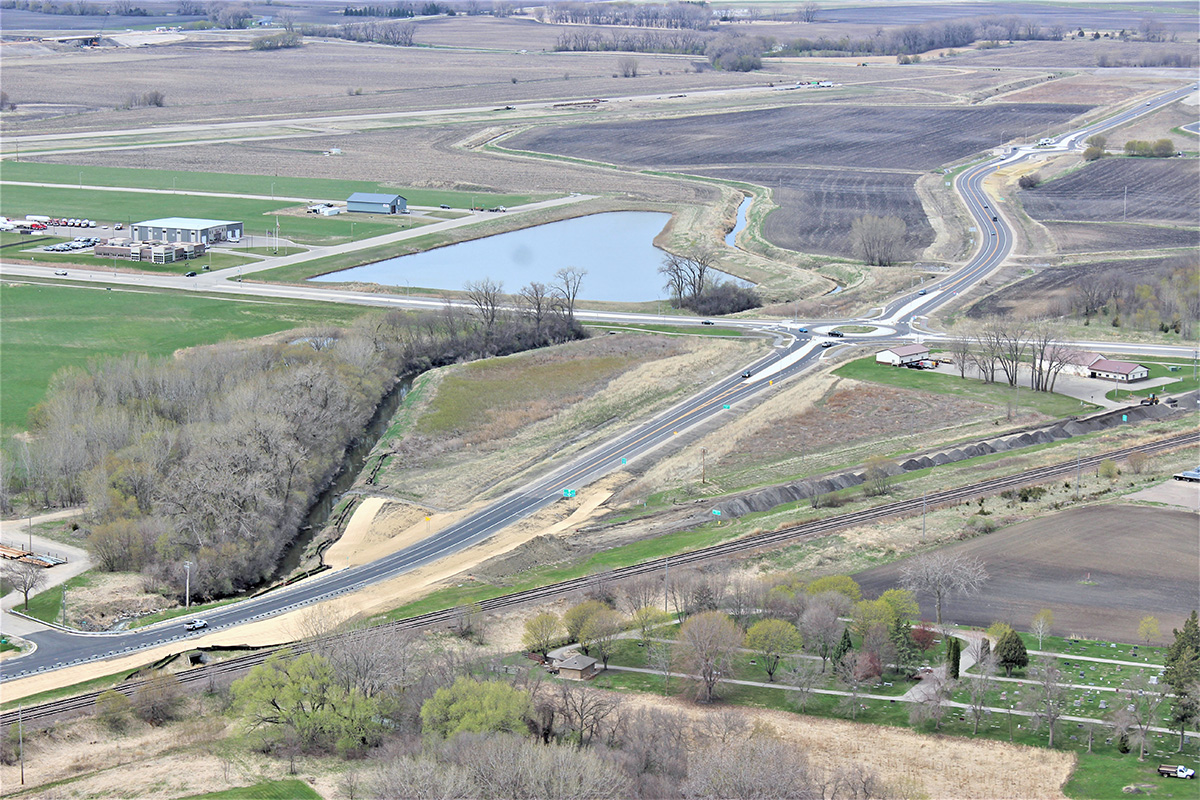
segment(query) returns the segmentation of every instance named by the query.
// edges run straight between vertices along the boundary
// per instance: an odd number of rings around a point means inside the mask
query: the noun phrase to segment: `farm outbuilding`
[[[1101,359],[1090,364],[1090,377],[1106,379],[1129,383],[1147,378],[1149,374],[1148,367],[1135,363],[1105,359]]]
[[[557,667],[561,678],[580,680],[590,679],[596,674],[598,661],[590,657],[576,654],[570,658],[558,663]]]
[[[896,347],[877,353],[876,358],[876,363],[887,364],[894,366],[902,366],[924,360],[929,359],[929,351],[927,346],[919,344],[910,344]]]
[[[130,226],[131,237],[136,241],[153,241],[209,244],[222,241],[239,241],[243,235],[243,222],[233,221],[171,217],[140,222]]]
[[[396,195],[356,192],[347,199],[347,211],[352,212],[390,214],[407,213],[407,202],[404,197]]]

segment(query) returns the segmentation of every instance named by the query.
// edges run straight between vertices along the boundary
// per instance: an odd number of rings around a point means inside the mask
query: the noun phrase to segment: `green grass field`
[[[70,590],[89,586],[91,582],[89,574],[85,572],[68,580],[63,584],[48,589],[30,597],[28,608],[24,606],[23,602],[17,606],[17,610],[32,617],[48,622],[61,621],[62,609],[62,600],[64,585],[68,591],[68,604],[70,600]]]
[[[0,424],[7,431],[26,427],[28,411],[43,399],[53,373],[66,366],[83,367],[96,358],[136,353],[164,356],[184,347],[250,338],[313,324],[344,324],[368,311],[364,308],[333,304],[267,300],[243,301],[210,298],[166,291],[87,288],[45,284],[8,284],[0,287],[0,381],[5,389],[0,407]]]
[[[1057,394],[1031,391],[1025,386],[1017,392],[1005,384],[987,384],[981,381],[917,370],[898,368],[876,363],[873,355],[844,364],[835,370],[836,375],[857,380],[963,398],[1002,407],[1007,405],[1016,397],[1021,407],[1034,409],[1051,417],[1064,417],[1097,410],[1097,406],[1082,403],[1077,399]]]
[[[265,781],[254,785],[190,796],[179,800],[323,800],[321,795],[300,779],[286,779],[275,781]]]
[[[1158,386],[1140,388],[1138,383],[1123,385],[1107,392],[1105,396],[1113,401],[1147,397],[1151,394],[1161,396],[1192,391],[1200,387],[1200,380],[1193,376],[1195,367],[1192,362],[1184,360],[1149,361],[1130,356],[1117,358],[1142,364],[1149,369],[1148,380],[1163,378],[1172,378],[1174,382]],[[1170,367],[1177,367],[1173,371]]]
[[[296,202],[172,194],[168,195],[79,189],[72,187],[36,187],[5,185],[0,200],[0,213],[10,216],[21,216],[28,213],[41,213],[58,216],[83,217],[108,222],[134,223],[144,220],[176,216],[243,221],[245,236],[263,236],[269,230],[274,232],[278,212],[296,207]],[[349,241],[352,233],[357,238],[392,232],[416,224],[413,217],[399,216],[381,222],[361,217],[349,219],[349,215],[326,217],[313,215],[291,216],[280,214],[278,218],[280,236],[303,243],[326,244]]]
[[[326,200],[344,200],[353,192],[396,193],[404,196],[410,205],[419,206],[451,205],[455,208],[468,208],[472,201],[489,207],[499,205],[514,206],[549,197],[513,194],[490,194],[420,189],[364,181],[181,171],[129,168],[98,167],[15,161],[4,162],[5,181],[56,183],[77,188],[81,183],[102,186],[173,190],[178,192],[201,191]],[[19,187],[5,188],[5,195]],[[277,205],[295,205],[290,200]],[[20,213],[47,213],[30,210]]]

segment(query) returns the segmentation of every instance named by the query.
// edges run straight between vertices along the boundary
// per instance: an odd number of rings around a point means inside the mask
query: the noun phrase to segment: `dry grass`
[[[886,781],[908,780],[920,787],[926,796],[934,798],[1063,798],[1061,788],[1074,769],[1075,755],[1037,748],[920,734],[904,729],[795,715],[773,710],[736,708],[758,735],[772,735],[804,748],[813,767],[826,770],[867,765]],[[683,713],[695,722],[707,715],[724,712],[728,707],[703,708],[686,701],[643,695],[621,695],[629,706],[655,707]]]
[[[121,620],[153,613],[176,605],[161,595],[144,590],[142,575],[135,573],[107,573],[94,571],[88,586],[70,589],[68,597],[68,622],[85,630],[108,630]]]

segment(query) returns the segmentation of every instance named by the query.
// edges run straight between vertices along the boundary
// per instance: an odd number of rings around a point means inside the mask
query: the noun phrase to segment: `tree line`
[[[1200,267],[1195,256],[1176,255],[1163,258],[1145,273],[1135,273],[1116,267],[1104,270],[1081,270],[1074,279],[1070,306],[1063,312],[1073,312],[1082,317],[1085,325],[1092,325],[1093,319],[1106,321],[1112,326],[1164,332],[1172,331],[1188,338],[1193,337],[1200,314]]]
[[[8,442],[0,464],[0,506],[10,512],[17,499],[36,507],[87,505],[86,545],[100,570],[142,571],[150,588],[182,599],[184,561],[192,562],[190,577],[193,599],[204,600],[242,591],[269,577],[312,503],[333,477],[345,452],[399,375],[446,364],[544,346],[584,335],[572,316],[582,272],[562,270],[569,301],[540,284],[530,285],[519,307],[461,309],[448,305],[439,312],[367,314],[346,329],[320,328],[297,332],[285,343],[232,343],[202,348],[172,358],[122,357],[55,374],[45,400],[30,412],[30,434]]]
[[[715,275],[719,261],[719,256],[716,250],[706,245],[697,245],[680,254],[667,254],[657,272],[665,278],[664,288],[669,294],[673,307],[690,309],[701,315],[725,315],[761,306],[761,299],[753,288],[742,286],[732,281],[718,281]]]

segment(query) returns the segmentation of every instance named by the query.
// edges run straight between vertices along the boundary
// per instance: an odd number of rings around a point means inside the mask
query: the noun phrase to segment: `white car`
[[[204,629],[208,627],[207,621],[200,619],[194,619],[186,622],[185,625],[185,629],[189,631]]]

